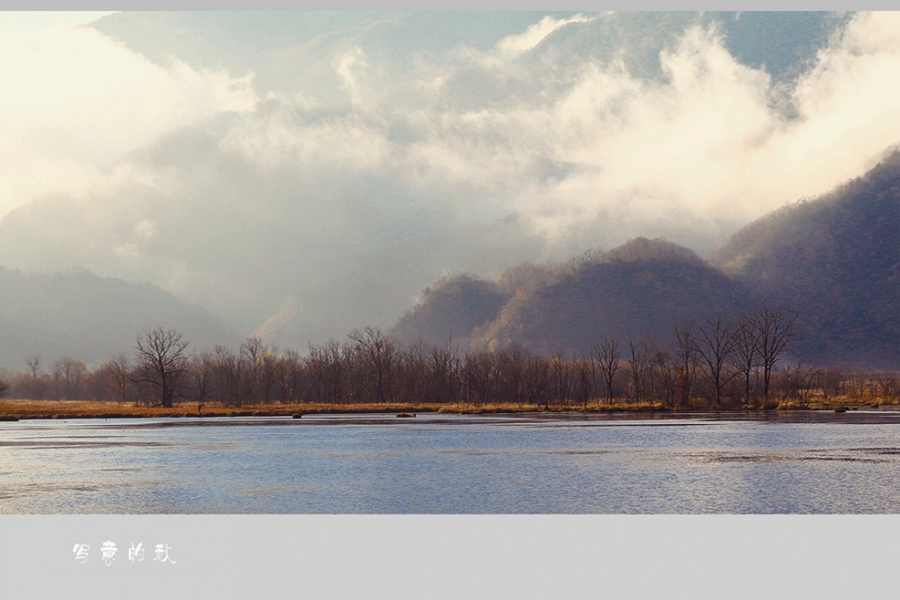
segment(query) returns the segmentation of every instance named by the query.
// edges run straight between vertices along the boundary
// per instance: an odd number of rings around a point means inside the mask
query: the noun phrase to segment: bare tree
[[[668,351],[658,346],[653,346],[651,354],[651,398],[655,399],[661,398],[668,407],[674,406],[677,393],[678,393],[678,378],[679,372],[677,366],[673,361]]]
[[[242,362],[234,352],[225,346],[216,345],[214,349],[214,356],[216,363],[216,375],[219,400],[231,405],[242,405],[241,389],[244,373]]]
[[[763,369],[763,387],[765,401],[769,400],[771,378],[774,367],[783,353],[790,350],[790,346],[796,334],[796,328],[797,314],[788,314],[779,308],[774,310],[764,307],[753,312],[751,317],[759,342],[759,349],[761,365]]]
[[[652,354],[647,343],[643,341],[636,341],[629,336],[628,343],[629,358],[627,362],[631,380],[632,390],[632,398],[636,403],[643,398],[645,389],[645,381],[652,364]]]
[[[576,362],[578,389],[583,407],[587,407],[589,401],[593,396],[595,384],[595,364],[593,360],[585,359],[581,359]]]
[[[292,404],[299,402],[302,392],[303,379],[302,358],[300,353],[294,349],[288,349],[283,352],[279,365],[279,389],[282,402],[286,402]]]
[[[498,391],[502,402],[515,402],[521,406],[525,400],[525,372],[530,353],[520,343],[513,343],[500,351],[497,357],[496,364],[501,385]]]
[[[418,340],[400,353],[399,368],[400,373],[398,391],[400,400],[404,402],[418,402],[425,398],[429,375],[429,359],[428,355],[430,348],[424,341]]]
[[[597,363],[602,378],[606,388],[607,402],[611,404],[613,399],[614,391],[614,380],[619,370],[620,358],[621,357],[618,340],[606,338],[599,344],[595,344],[591,350],[591,359]]]
[[[567,361],[563,358],[561,350],[557,350],[551,360],[552,375],[553,383],[553,398],[559,404],[569,404],[575,383],[574,374],[575,376],[574,361]]]
[[[33,399],[41,399],[45,397],[49,387],[49,379],[41,373],[41,359],[39,355],[33,355],[25,360],[28,369],[29,375],[27,379],[20,379],[18,387],[18,395]]]
[[[782,399],[793,398],[799,400],[800,404],[804,406],[808,405],[813,389],[821,385],[821,380],[824,375],[824,370],[804,367],[800,362],[785,365],[782,374]]]
[[[751,383],[754,373],[757,369],[760,356],[761,342],[758,329],[751,318],[744,317],[737,323],[734,333],[734,346],[733,361],[734,365],[743,377],[745,405],[749,406],[751,402]]]
[[[370,378],[376,400],[380,403],[393,402],[393,379],[399,356],[399,352],[396,344],[393,339],[386,336],[377,328],[367,327],[361,330],[354,330],[349,337]]]
[[[217,364],[215,356],[208,351],[203,351],[198,355],[194,355],[191,359],[189,365],[189,373],[192,386],[192,395],[197,404],[198,415],[200,415],[204,406],[210,399],[214,391],[214,377]]]
[[[721,406],[725,386],[737,373],[729,372],[728,365],[734,351],[735,344],[734,327],[733,323],[727,319],[723,313],[719,312],[714,318],[708,319],[697,328],[697,334],[695,338],[695,345],[702,366],[713,388],[715,405]]]
[[[450,343],[445,346],[436,346],[431,348],[428,359],[429,371],[428,396],[430,400],[438,402],[448,402],[455,397],[458,386],[459,356]]]
[[[674,330],[676,342],[677,365],[676,367],[677,383],[679,395],[679,402],[681,406],[687,406],[692,397],[697,373],[699,366],[699,357],[697,351],[695,336],[695,325],[691,320],[683,324],[676,326]]]
[[[34,355],[28,358],[27,358],[25,362],[27,366],[33,380],[36,381],[40,373],[40,369],[41,359],[39,355]]]
[[[240,358],[244,375],[245,391],[248,404],[257,404],[261,399],[264,403],[268,403],[274,381],[274,374],[272,370],[271,354],[275,351],[272,347],[264,343],[259,336],[250,336],[240,345]]]
[[[123,353],[118,353],[111,358],[106,364],[110,380],[109,384],[113,388],[116,399],[124,402],[127,398],[128,391],[131,385],[131,368],[127,356]]]
[[[83,382],[88,372],[85,363],[67,356],[59,359],[52,364],[52,371],[55,387],[56,397],[68,400],[77,399],[83,395]]]
[[[549,409],[549,401],[551,393],[551,385],[550,368],[547,360],[542,357],[533,355],[529,355],[526,360],[523,372],[523,388],[522,397],[539,405],[543,405],[545,409]]]
[[[487,402],[491,397],[495,386],[497,367],[497,357],[492,353],[486,351],[476,352],[470,351],[465,353],[461,374],[464,390],[463,397],[467,402],[471,402],[476,405]]]
[[[845,377],[845,373],[838,367],[831,367],[826,369],[822,378],[822,392],[825,399],[827,400],[831,397],[841,393]]]
[[[146,383],[158,389],[161,406],[169,408],[173,406],[173,401],[184,384],[188,368],[188,360],[185,354],[188,341],[184,340],[182,335],[173,329],[166,330],[158,327],[138,335],[136,345],[136,380],[140,383]]]

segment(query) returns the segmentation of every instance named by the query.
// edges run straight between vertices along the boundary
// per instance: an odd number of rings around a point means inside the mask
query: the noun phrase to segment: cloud
[[[722,26],[692,25],[658,50],[658,75],[635,73],[619,55],[592,51],[600,18],[546,19],[489,47],[415,56],[402,75],[391,69],[390,56],[360,38],[317,49],[330,59],[315,64],[342,85],[324,101],[300,81],[290,93],[253,93],[248,79],[174,63],[163,68],[95,33],[80,32],[44,38],[0,37],[0,56],[23,51],[30,69],[0,59],[0,77],[20,85],[0,87],[0,127],[26,142],[0,141],[0,154],[13,175],[0,178],[0,201],[10,208],[19,199],[51,191],[58,193],[19,209],[3,222],[0,253],[7,265],[45,270],[76,263],[106,275],[154,281],[239,323],[247,330],[275,337],[290,328],[294,345],[343,334],[360,325],[390,326],[426,284],[443,274],[468,270],[485,276],[523,260],[565,259],[595,246],[611,247],[637,235],[662,236],[707,251],[745,222],[800,197],[820,193],[863,171],[885,148],[900,141],[900,84],[893,75],[900,69],[900,24],[895,13],[857,14],[794,80],[775,82],[768,72],[735,59]]]
[[[157,228],[156,224],[152,219],[144,218],[134,224],[134,230],[138,237],[147,240],[153,239],[157,232]]]
[[[496,53],[505,59],[515,58],[534,48],[549,35],[560,28],[568,24],[589,22],[593,19],[579,15],[566,19],[559,19],[549,16],[544,17],[537,23],[527,28],[524,33],[508,36],[499,41],[495,48]]]
[[[0,161],[3,165],[0,205],[0,215],[30,199],[50,192],[65,191],[80,196],[90,192],[104,168],[120,159],[123,153],[143,145],[170,130],[226,110],[246,110],[252,108],[256,100],[248,79],[237,79],[220,72],[199,72],[178,61],[164,69],[91,29],[82,27],[28,27],[0,23],[0,131]]]
[[[816,65],[798,83],[792,97],[800,116],[769,140],[768,151],[798,175],[798,180],[806,182],[823,181],[817,186],[810,185],[805,191],[797,194],[809,195],[826,190],[827,186],[860,175],[884,149],[900,142],[900,121],[897,117],[900,104],[900,82],[892,75],[900,66],[900,16],[896,12],[859,14],[852,20],[834,44],[820,52]]]
[[[351,102],[355,103],[359,102],[360,86],[359,80],[365,77],[367,65],[364,53],[360,48],[356,47],[336,58],[336,65],[335,70],[349,95]]]

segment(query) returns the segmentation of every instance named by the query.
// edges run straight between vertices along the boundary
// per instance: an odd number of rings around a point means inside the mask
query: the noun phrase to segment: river
[[[842,413],[811,412],[729,415],[668,415],[663,418],[557,416],[471,416],[419,415],[413,419],[398,419],[391,415],[306,415],[302,419],[266,418],[39,420],[0,423],[0,514],[788,514],[900,514],[900,411],[873,410]]]

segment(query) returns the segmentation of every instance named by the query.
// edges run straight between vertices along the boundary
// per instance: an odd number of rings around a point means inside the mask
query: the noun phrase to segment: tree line
[[[797,316],[778,309],[761,308],[735,318],[719,313],[700,322],[683,322],[674,327],[667,345],[649,338],[600,338],[583,357],[559,352],[549,357],[538,355],[515,343],[491,350],[462,350],[451,345],[403,344],[373,326],[352,331],[342,343],[336,340],[308,347],[307,353],[279,348],[253,336],[234,349],[222,346],[191,353],[188,341],[176,330],[157,328],[138,334],[132,357],[120,353],[91,370],[82,362],[66,356],[45,367],[38,356],[26,359],[26,368],[8,377],[8,396],[38,399],[86,399],[142,402],[170,407],[176,402],[219,403],[227,406],[314,403],[508,403],[564,406],[602,402],[655,402],[672,408],[745,406],[762,407],[784,399],[807,400],[814,390],[826,395],[876,394],[886,397],[900,397],[900,385],[892,374],[850,374],[836,369],[805,368],[794,352]]]

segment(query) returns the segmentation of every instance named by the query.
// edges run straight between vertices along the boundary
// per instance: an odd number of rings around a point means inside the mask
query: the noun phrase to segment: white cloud
[[[152,219],[144,218],[135,223],[134,230],[138,237],[144,240],[150,240],[157,234],[157,225]]]
[[[0,23],[0,142],[0,161],[3,165],[0,204],[0,216],[31,198],[56,191],[81,193],[96,181],[97,173],[126,153],[149,142],[167,131],[226,110],[251,110],[256,100],[248,79],[234,79],[223,73],[198,72],[178,62],[165,69],[88,28],[50,27],[46,28],[24,27]]]
[[[81,203],[98,250],[77,254],[86,266],[104,274],[150,278],[194,300],[233,313],[252,313],[268,336],[289,322],[339,337],[348,323],[385,325],[407,307],[397,305],[444,271],[487,271],[525,260],[566,257],[595,245],[610,247],[636,235],[663,235],[707,249],[739,226],[787,202],[824,191],[861,172],[887,147],[900,141],[900,80],[900,17],[894,13],[858,15],[809,70],[787,86],[775,84],[765,71],[739,63],[728,51],[719,30],[694,26],[659,56],[660,77],[638,77],[620,60],[557,51],[502,69],[564,25],[586,19],[546,20],[488,50],[417,57],[410,72],[391,78],[374,75],[391,71],[376,50],[342,43],[322,65],[343,82],[343,101],[318,101],[313,89],[257,101],[246,81],[177,64],[164,69],[89,31],[59,38],[0,38],[0,58],[22,52],[29,67],[0,60],[0,78],[15,85],[0,86],[0,128],[13,136],[0,139],[0,208],[57,187]],[[159,137],[180,128],[199,149],[182,155],[184,140]],[[34,260],[38,253],[0,247],[5,260]],[[117,162],[120,155],[148,143],[148,150]],[[207,119],[226,110],[242,111],[232,119]]]
[[[529,27],[521,34],[509,36],[501,40],[496,46],[496,52],[505,59],[514,58],[534,48],[549,35],[560,28],[571,23],[578,23],[589,22],[593,19],[580,15],[565,19],[558,19],[548,16],[544,17],[537,23]]]
[[[356,47],[337,57],[335,61],[335,70],[349,95],[351,102],[355,103],[359,102],[364,90],[364,81],[368,65],[365,59],[364,53],[361,48]]]
[[[327,117],[319,117],[314,113],[308,118],[304,111],[296,111],[290,106],[284,110],[275,111],[263,117],[251,116],[236,123],[222,139],[219,147],[224,151],[238,153],[264,170],[291,167],[314,173],[323,171],[352,172],[376,172],[386,167],[386,160],[391,148],[382,127],[355,114],[343,113]]]
[[[375,94],[362,83],[370,63],[360,48],[337,55],[335,64],[344,81],[351,111],[319,117],[304,103],[302,119],[291,113],[289,100],[274,117],[246,120],[223,140],[221,148],[236,151],[267,168],[289,164],[306,173],[338,172],[349,178],[376,173],[410,189],[424,206],[441,202],[482,223],[517,212],[552,244],[562,244],[567,252],[573,232],[583,231],[586,222],[596,228],[592,237],[611,245],[665,224],[673,238],[705,247],[720,240],[737,226],[800,197],[823,192],[862,170],[888,146],[900,140],[900,119],[893,118],[900,100],[900,87],[889,74],[900,69],[897,14],[860,14],[793,89],[776,88],[766,71],[741,64],[728,51],[718,29],[695,26],[687,30],[678,45],[659,54],[663,77],[659,80],[633,77],[621,62],[571,56],[569,63],[552,65],[552,80],[547,79],[548,65],[535,63],[528,72],[518,65],[515,78],[524,84],[523,93],[494,97],[471,108],[459,109],[448,96],[448,82],[465,75],[474,83],[453,87],[454,94],[480,93],[486,85],[506,85],[506,75],[484,56],[509,58],[527,51],[565,24],[589,21],[581,16],[560,20],[547,17],[521,34],[503,39],[489,55],[455,54],[452,64],[418,62],[413,81],[383,81]],[[405,141],[390,138],[398,113],[413,134]],[[782,111],[785,101],[792,103],[801,117],[792,120]],[[445,95],[434,94],[436,81]]]

